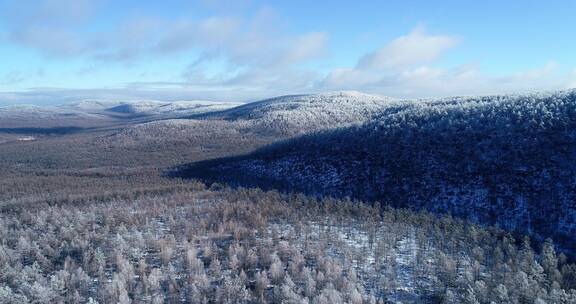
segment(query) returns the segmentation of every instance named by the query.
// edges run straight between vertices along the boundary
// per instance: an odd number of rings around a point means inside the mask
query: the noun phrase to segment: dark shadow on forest
[[[233,189],[244,188],[256,188],[266,191],[274,190],[284,194],[302,194],[317,199],[331,198],[341,200],[361,201],[370,206],[379,206],[380,210],[385,210],[391,207],[394,208],[407,209],[417,212],[430,212],[439,216],[449,215],[466,220],[484,227],[502,227],[496,223],[488,223],[480,221],[448,211],[442,212],[414,206],[399,204],[389,201],[381,201],[377,199],[368,199],[356,196],[352,193],[326,193],[314,185],[303,186],[296,184],[292,184],[283,178],[274,179],[255,176],[238,169],[237,164],[261,156],[276,144],[272,144],[245,155],[219,158],[185,164],[171,168],[165,172],[165,176],[171,178],[196,179],[211,187],[227,186]],[[564,253],[570,262],[576,262],[576,250],[573,239],[555,235],[554,240],[557,250]],[[546,238],[536,235],[530,235],[534,249],[538,250],[545,242]],[[518,246],[527,234],[519,230],[504,229],[514,236]]]

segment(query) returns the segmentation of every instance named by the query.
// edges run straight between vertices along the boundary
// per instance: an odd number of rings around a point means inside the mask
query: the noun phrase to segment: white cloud
[[[421,25],[406,35],[398,38],[381,48],[362,57],[357,64],[357,68],[362,69],[372,69],[379,70],[394,69],[431,62],[439,58],[443,53],[457,45],[460,40],[456,37],[444,35],[429,35]]]
[[[522,80],[535,79],[539,79],[550,75],[557,71],[561,67],[558,63],[552,60],[552,61],[547,62],[544,66],[533,69],[528,70],[519,72],[513,75],[513,78],[524,79]]]
[[[159,17],[138,15],[126,20],[121,20],[110,29],[103,31],[87,31],[83,23],[73,27],[49,23],[41,26],[41,22],[25,23],[17,18],[6,24],[11,38],[11,42],[38,50],[49,56],[59,56],[65,60],[76,57],[89,60],[86,68],[78,72],[84,77],[99,65],[108,66],[117,62],[133,64],[149,59],[176,54],[190,54],[192,63],[182,72],[183,81],[169,86],[175,92],[190,95],[192,88],[200,92],[209,92],[213,96],[215,91],[228,92],[232,90],[250,92],[254,95],[289,93],[310,88],[321,77],[301,64],[321,58],[327,53],[328,33],[316,31],[292,33],[285,30],[283,21],[274,10],[264,7],[247,16],[211,16],[200,19],[182,17],[173,20]],[[122,89],[122,84],[116,84],[117,90],[102,90],[102,96],[124,92],[131,96],[171,96],[163,86],[159,88],[156,83],[143,84],[137,89],[131,86]],[[56,92],[63,94],[62,98],[96,92],[96,90],[55,90],[35,89],[23,95],[24,99],[40,100],[45,96],[54,97]],[[37,0],[42,2],[59,1],[71,19],[81,14],[79,9],[66,9],[68,5],[74,6],[71,0]],[[54,14],[31,7],[27,13],[44,15],[43,20],[55,18]],[[18,10],[21,6],[14,3],[0,8]],[[235,100],[248,95],[239,93]]]
[[[167,56],[176,53],[203,53],[205,58],[223,57],[233,65],[280,65],[297,64],[318,57],[325,52],[328,34],[321,32],[307,32],[296,34],[289,34],[281,28],[282,21],[271,8],[261,8],[251,16],[211,16],[199,19],[182,17],[173,20],[154,16],[138,16],[123,20],[106,30],[95,31],[90,28],[91,20],[88,16],[96,13],[92,0],[32,0],[37,5],[23,5],[21,1],[11,1],[0,5],[1,14],[13,17],[0,19],[0,25],[4,25],[4,35],[12,43],[41,51],[47,55],[68,59],[72,57],[79,57],[101,61],[133,61],[148,56]]]
[[[31,26],[27,26],[16,30],[10,33],[10,39],[14,42],[27,47],[41,50],[49,55],[66,56],[74,56],[83,53],[86,47],[75,33],[61,28],[47,28],[39,26],[35,27]]]
[[[304,90],[312,86],[320,76],[316,72],[308,70],[299,64],[322,58],[327,52],[328,34],[323,32],[312,32],[295,35],[289,35],[276,28],[275,24],[279,23],[278,18],[271,9],[261,9],[251,20],[247,21],[241,31],[234,33],[233,37],[224,41],[216,47],[206,49],[201,57],[195,61],[184,71],[183,75],[189,83],[201,83],[213,85],[226,85],[237,88],[244,87],[248,90],[265,92],[284,91],[288,88],[296,90]],[[227,67],[215,74],[206,72],[205,65],[217,62]]]
[[[344,67],[332,69],[323,80],[318,82],[317,89],[325,90],[354,89],[374,93],[399,97],[434,97],[452,95],[487,94],[529,91],[548,89],[564,89],[575,85],[576,77],[572,77],[556,62],[551,60],[539,67],[502,76],[497,76],[484,73],[479,65],[465,64],[449,68],[442,68],[434,67],[434,63],[449,50],[457,45],[460,39],[453,36],[443,35],[428,35],[423,27],[418,27],[408,34],[395,39],[378,50],[369,53],[361,57],[355,67]]]
[[[575,70],[574,68],[570,74],[570,80],[567,87],[570,88],[576,88],[576,67]]]
[[[510,75],[498,76],[483,73],[478,65],[464,65],[451,68],[435,68],[423,65],[389,73],[381,73],[350,68],[338,69],[333,70],[324,80],[319,83],[318,89],[325,90],[353,89],[367,92],[406,98],[421,97],[437,97],[455,95],[495,94],[544,90],[564,89],[576,87],[576,78],[554,64],[547,63],[539,67]]]
[[[91,0],[29,0],[25,1],[17,0],[4,0],[2,4],[3,11],[0,14],[3,20],[10,24],[18,24],[23,26],[30,25],[36,26],[41,25],[55,26],[56,25],[75,25],[83,23],[90,17],[97,6],[97,1]]]
[[[0,4],[0,28],[4,27],[1,39],[13,43],[40,50],[50,55],[62,55],[67,56],[80,54],[85,47],[79,34],[69,29],[73,27],[79,27],[90,19],[92,13],[97,5],[94,0],[32,0],[28,1],[6,0]]]
[[[5,104],[26,103],[42,104],[71,102],[84,99],[139,100],[145,99],[164,100],[203,99],[225,101],[251,101],[272,96],[299,93],[310,93],[322,91],[352,89],[378,94],[404,98],[429,97],[440,97],[458,95],[482,95],[559,89],[576,88],[576,71],[555,70],[550,74],[541,74],[536,78],[534,71],[547,69],[548,64],[544,64],[540,67],[513,75],[495,76],[483,73],[478,65],[465,65],[447,69],[442,69],[423,66],[408,68],[395,74],[385,75],[367,73],[353,69],[342,69],[331,73],[335,75],[341,73],[342,82],[329,87],[325,81],[314,85],[321,76],[315,72],[287,69],[282,74],[272,73],[265,69],[256,68],[240,71],[228,78],[224,73],[209,77],[196,72],[187,82],[151,82],[133,83],[113,89],[60,89],[38,88],[20,92],[0,92],[0,102]]]
[[[290,42],[291,45],[288,49],[285,55],[284,60],[287,64],[300,62],[320,57],[326,53],[326,48],[328,39],[328,35],[323,32],[313,32],[297,37]]]
[[[167,26],[168,30],[159,40],[155,49],[161,53],[165,53],[176,52],[186,50],[196,45],[203,45],[211,47],[216,47],[223,44],[237,33],[242,23],[241,19],[228,17],[210,17],[203,20],[196,22],[189,20],[180,20],[172,24]]]
[[[334,67],[325,76],[305,65],[328,55],[328,33],[320,31],[294,33],[286,30],[282,19],[271,9],[263,8],[250,15],[237,16],[232,14],[216,15],[198,19],[182,17],[173,19],[139,15],[110,26],[107,30],[94,31],[92,22],[98,7],[95,0],[0,0],[0,39],[36,50],[50,56],[87,59],[87,68],[80,72],[88,73],[98,65],[107,67],[115,62],[129,63],[178,54],[190,55],[191,65],[173,73],[182,75],[180,80],[134,84],[115,84],[116,89],[99,90],[35,89],[26,91],[0,94],[4,100],[29,100],[37,102],[86,98],[137,98],[168,99],[203,98],[241,100],[278,95],[333,90],[357,90],[399,97],[418,97],[469,94],[485,94],[544,89],[562,89],[576,86],[576,70],[568,71],[558,63],[551,61],[535,68],[502,76],[483,73],[480,65],[462,64],[451,67],[438,67],[438,61],[462,42],[456,35],[431,34],[421,26],[362,56],[352,66]],[[4,83],[26,82],[25,78],[33,78],[31,71],[19,74],[15,73],[3,77]],[[207,6],[223,6],[215,10],[227,10],[222,0],[208,0]]]
[[[351,89],[382,92],[391,89],[396,92],[386,92],[390,94],[412,94],[412,90],[407,87],[401,88],[405,83],[412,83],[416,84],[444,77],[447,72],[424,65],[435,61],[444,53],[458,44],[460,40],[454,36],[444,35],[429,35],[423,26],[418,26],[406,35],[397,38],[380,48],[361,57],[354,68],[337,68],[333,70],[318,84],[321,89]]]

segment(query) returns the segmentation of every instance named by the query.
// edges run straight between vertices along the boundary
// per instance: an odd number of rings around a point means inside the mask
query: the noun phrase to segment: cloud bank
[[[141,65],[160,59],[169,61],[172,56],[189,56],[190,60],[172,72],[173,78],[138,82],[134,79],[126,79],[122,82],[88,88],[29,88],[25,90],[14,90],[9,88],[33,78],[38,82],[45,72],[10,70],[0,74],[0,105],[12,103],[52,103],[91,98],[104,99],[157,99],[162,100],[185,99],[251,100],[276,95],[341,90],[356,90],[397,97],[426,97],[452,95],[486,94],[551,89],[564,89],[576,86],[576,70],[565,67],[551,59],[528,70],[506,75],[494,75],[483,72],[481,64],[473,61],[448,65],[446,61],[467,39],[456,34],[431,33],[424,25],[417,26],[403,35],[381,43],[380,47],[357,54],[356,63],[350,66],[326,65],[335,50],[331,46],[330,33],[322,28],[305,31],[291,31],[290,27],[274,9],[268,7],[250,8],[250,1],[239,1],[237,7],[249,7],[248,13],[242,14],[229,13],[222,1],[201,1],[205,5],[213,9],[213,14],[201,17],[182,16],[175,18],[138,14],[124,16],[114,23],[98,26],[99,15],[107,1],[85,0],[32,0],[28,1],[4,0],[0,5],[0,45],[11,45],[36,51],[50,61],[82,60],[87,66],[78,75],[89,78],[93,66],[102,67]]]

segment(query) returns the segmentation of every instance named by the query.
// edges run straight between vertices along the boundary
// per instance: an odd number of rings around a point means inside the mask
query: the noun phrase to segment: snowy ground
[[[414,229],[410,229],[400,235],[393,235],[389,228],[383,222],[371,233],[367,232],[371,227],[365,227],[359,222],[348,224],[330,224],[316,222],[304,227],[298,234],[294,225],[281,223],[273,224],[269,227],[270,234],[279,233],[279,239],[287,239],[304,251],[304,246],[311,246],[317,248],[312,249],[308,247],[305,251],[323,250],[327,257],[336,259],[343,265],[351,265],[358,275],[365,289],[369,291],[380,289],[384,285],[386,290],[386,294],[373,294],[378,297],[383,297],[394,303],[414,303],[419,301],[421,291],[429,289],[432,283],[419,273],[416,268],[419,250]],[[432,262],[430,257],[427,257],[428,264]],[[431,248],[427,248],[425,252],[432,252]]]

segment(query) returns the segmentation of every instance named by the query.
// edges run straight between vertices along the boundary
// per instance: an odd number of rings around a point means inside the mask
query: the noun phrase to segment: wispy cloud
[[[418,26],[408,34],[397,38],[388,44],[381,48],[362,57],[357,64],[358,69],[382,70],[402,68],[411,66],[417,64],[429,63],[437,59],[447,51],[455,46],[459,43],[459,38],[447,35],[434,35],[428,34],[423,26]]]
[[[41,68],[39,68],[34,71],[30,73],[25,72],[18,70],[11,70],[3,75],[0,75],[0,85],[11,85],[18,84],[30,79],[39,79],[45,76],[45,71]]]
[[[164,56],[191,51],[199,51],[212,57],[222,56],[233,64],[282,65],[298,63],[317,56],[325,51],[328,34],[320,32],[306,32],[299,34],[289,34],[280,30],[276,24],[280,23],[276,13],[271,8],[261,8],[251,16],[211,16],[203,18],[194,18],[182,17],[174,19],[161,18],[156,16],[139,16],[126,19],[107,30],[91,30],[88,15],[97,7],[91,0],[32,0],[37,5],[24,4],[20,1],[11,1],[2,6],[7,39],[12,43],[38,50],[46,55],[64,58],[81,57],[101,61],[128,61],[147,56]]]
[[[2,39],[13,43],[40,50],[51,56],[67,56],[76,55],[84,52],[87,46],[80,35],[69,28],[74,27],[79,27],[88,20],[96,4],[91,0],[33,0],[27,1],[5,0],[0,7],[0,28],[4,28]]]
[[[161,36],[153,48],[157,53],[168,53],[184,51],[196,46],[203,46],[211,48],[216,48],[225,44],[237,34],[242,24],[242,20],[238,18],[226,17],[211,17],[199,21],[185,20],[179,20],[166,26],[167,30]]]

